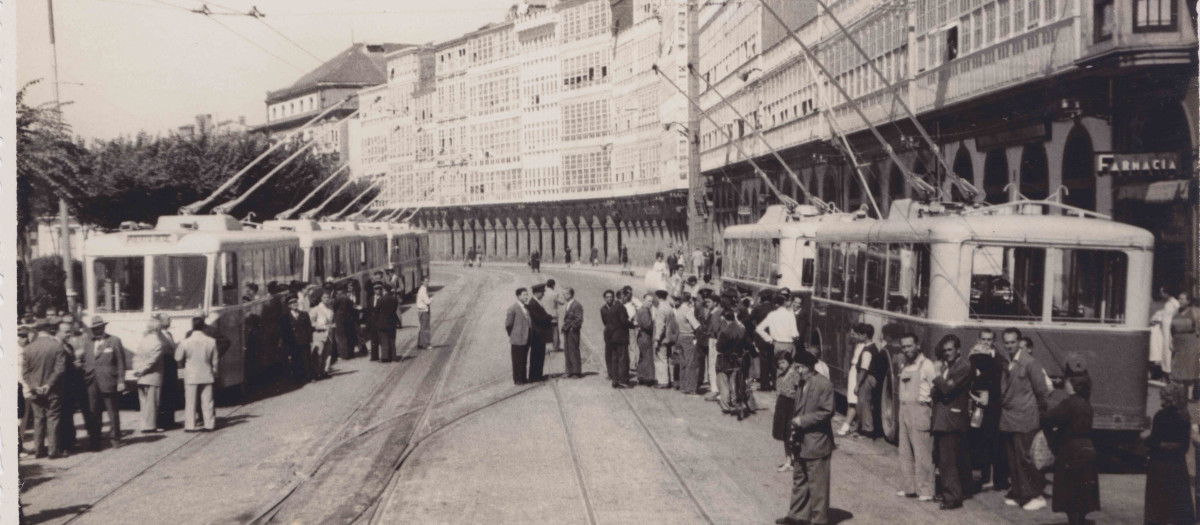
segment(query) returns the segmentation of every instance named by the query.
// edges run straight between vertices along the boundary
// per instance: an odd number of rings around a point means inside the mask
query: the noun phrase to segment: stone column
[[[501,242],[502,246],[499,254],[505,261],[513,260],[514,248],[513,244],[514,238],[514,226],[510,218],[505,218],[501,225],[503,229]]]
[[[496,232],[492,220],[484,218],[483,223],[483,238],[481,243],[486,259],[490,261],[496,260]]]
[[[547,255],[550,245],[550,239],[546,238],[550,235],[550,225],[546,218],[542,217],[537,224],[536,241],[535,245],[541,254],[543,262],[547,262],[550,260]]]
[[[619,264],[619,249],[620,235],[617,225],[610,215],[605,218],[604,225],[605,239],[603,251],[601,257],[602,264]]]
[[[549,238],[546,243],[547,251],[543,260],[557,262],[562,260],[562,255],[564,251],[561,241],[563,228],[559,218],[555,217],[551,221]]]
[[[528,252],[523,250],[523,246],[527,246],[526,240],[527,231],[523,218],[518,218],[514,226],[512,233],[513,234],[512,243],[513,248],[510,256],[515,260],[520,261],[522,256]]]

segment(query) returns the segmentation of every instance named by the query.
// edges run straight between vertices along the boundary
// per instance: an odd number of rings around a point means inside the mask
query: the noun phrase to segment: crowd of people
[[[220,329],[220,315],[197,312],[190,320],[190,330],[178,342],[170,330],[171,317],[158,313],[149,319],[137,340],[125,342],[106,332],[107,323],[99,315],[83,320],[61,312],[50,312],[42,318],[26,317],[18,328],[21,440],[30,426],[34,432],[32,451],[22,448],[22,456],[62,458],[76,448],[75,412],[81,412],[90,450],[121,446],[122,435],[118,401],[127,388],[127,371],[131,372],[138,399],[141,433],[160,433],[177,427],[176,411],[182,408],[184,432],[208,432],[216,429],[213,390],[221,373],[221,359],[231,342]],[[399,362],[394,338],[401,325],[400,298],[392,292],[399,280],[376,271],[368,287],[375,293],[360,298],[357,280],[310,285],[300,282],[267,284],[267,296],[259,297],[256,285],[246,285],[245,302],[267,299],[260,312],[245,319],[246,344],[271,355],[266,346],[274,345],[282,356],[290,379],[302,383],[328,378],[336,360],[370,355],[371,361]],[[417,349],[431,347],[429,279],[423,278],[415,302],[419,325]],[[108,413],[109,427],[107,438],[101,433],[103,414]]]

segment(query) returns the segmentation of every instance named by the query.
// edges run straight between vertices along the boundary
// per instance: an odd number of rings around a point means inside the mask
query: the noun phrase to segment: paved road
[[[414,358],[389,366],[359,359],[338,363],[339,376],[298,389],[267,388],[242,404],[219,409],[222,425],[217,433],[194,435],[178,431],[134,439],[122,449],[80,454],[61,461],[24,461],[26,515],[35,523],[145,523],[169,520],[174,523],[243,523],[257,517],[275,523],[755,523],[770,523],[786,511],[791,475],[774,472],[782,457],[781,445],[770,438],[771,396],[759,393],[760,413],[740,423],[700,397],[650,389],[612,390],[602,376],[601,291],[631,283],[640,292],[640,279],[589,269],[546,268],[540,277],[520,266],[492,265],[481,269],[434,264],[434,349],[415,353],[415,312],[407,311],[397,346]],[[833,458],[833,519],[841,523],[1061,523],[1063,516],[1004,507],[999,493],[985,493],[967,502],[965,509],[947,514],[933,506],[896,498],[898,467],[893,446],[843,438]],[[583,338],[585,379],[556,378],[533,386],[513,386],[502,322],[515,288],[551,277],[576,289],[586,311]],[[1101,476],[1103,512],[1091,516],[1096,523],[1140,523],[1144,475],[1111,473]],[[563,371],[562,353],[549,354],[545,370],[554,377]],[[133,412],[126,412],[126,428],[134,428]]]

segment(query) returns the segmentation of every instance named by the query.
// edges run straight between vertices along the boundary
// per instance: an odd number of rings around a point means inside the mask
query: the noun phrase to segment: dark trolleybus
[[[1034,341],[1033,354],[1052,376],[1062,375],[1068,355],[1081,355],[1096,385],[1091,400],[1095,410],[1095,429],[1134,430],[1144,427],[1153,236],[1148,231],[1054,203],[1025,201],[953,213],[941,213],[901,200],[887,220],[829,221],[815,228],[815,277],[813,285],[809,341],[820,349],[820,358],[829,365],[835,386],[844,393],[853,347],[848,338],[852,324],[862,322],[874,325],[879,340],[885,326],[918,334],[928,355],[941,337],[956,333],[970,349],[983,327],[999,332],[1014,326]],[[894,341],[886,349],[892,365],[882,388],[881,402],[884,433],[893,440],[897,431],[897,346]]]

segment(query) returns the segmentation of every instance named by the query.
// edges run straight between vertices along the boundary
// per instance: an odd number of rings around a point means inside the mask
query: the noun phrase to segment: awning
[[[1152,203],[1160,203],[1173,202],[1179,200],[1187,200],[1189,193],[1190,180],[1170,180],[1156,182],[1124,185],[1119,187],[1116,196],[1118,200],[1134,200]]]

